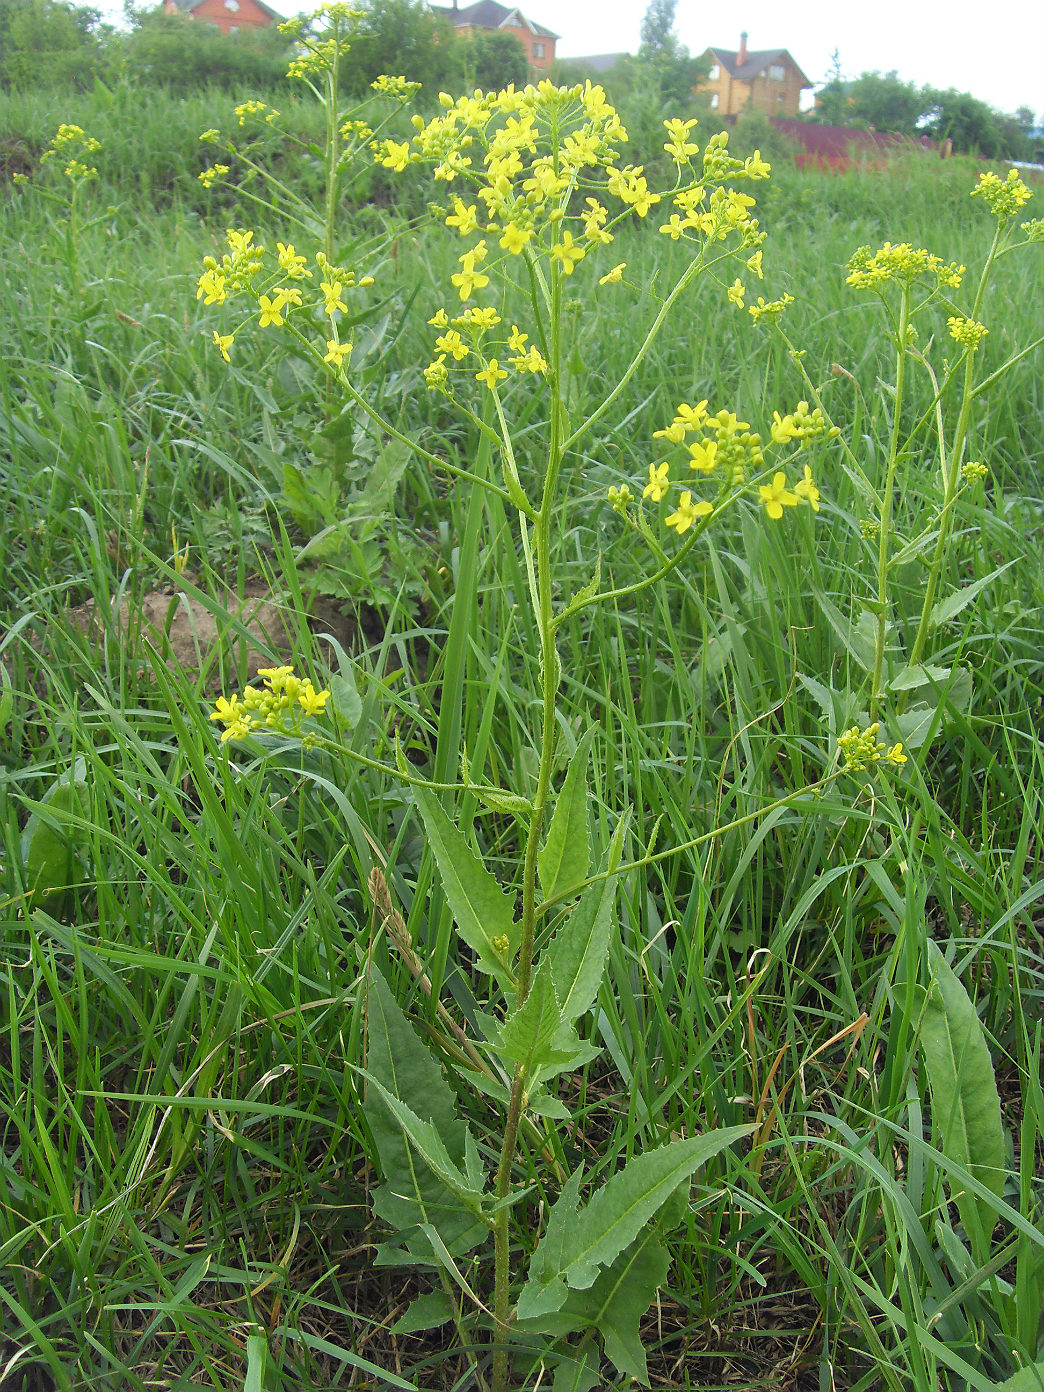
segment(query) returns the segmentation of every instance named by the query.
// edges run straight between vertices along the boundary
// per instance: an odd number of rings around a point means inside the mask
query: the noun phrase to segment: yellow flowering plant
[[[1005,363],[985,371],[980,364],[989,329],[981,319],[994,270],[1001,257],[1044,238],[1041,220],[1019,223],[1019,213],[1032,196],[1015,169],[1003,177],[983,172],[971,194],[996,219],[993,240],[964,308],[954,299],[967,278],[967,268],[909,243],[858,248],[847,264],[847,285],[878,300],[895,354],[895,377],[887,402],[891,417],[888,450],[877,481],[869,476],[861,459],[842,441],[850,476],[858,483],[866,513],[858,525],[873,561],[873,579],[865,598],[862,631],[872,635],[866,660],[867,692],[851,692],[853,709],[865,698],[870,720],[887,719],[890,729],[916,748],[937,728],[947,701],[967,701],[971,691],[971,672],[930,662],[931,638],[970,603],[999,571],[940,599],[940,591],[961,497],[978,498],[989,466],[964,458],[975,447],[976,403],[1019,361],[1040,347],[1041,337],[1015,350]],[[909,497],[901,466],[922,438],[939,460],[935,506],[927,517],[896,513]],[[801,354],[786,335],[777,306],[760,304],[749,311],[756,322],[764,320],[782,336],[824,423],[829,418]],[[896,585],[898,572],[912,563],[921,563],[923,580],[912,594]],[[923,372],[930,390],[927,410],[913,404],[912,370]],[[922,336],[918,324],[942,312],[946,330]]]
[[[349,748],[340,752],[409,786],[455,927],[490,995],[473,1039],[454,1024],[460,1074],[498,1108],[480,1151],[435,1058],[414,1032],[375,963],[368,966],[364,1109],[384,1183],[374,1196],[374,1212],[392,1232],[380,1260],[435,1269],[467,1349],[483,1329],[491,1345],[489,1388],[508,1392],[521,1366],[536,1367],[549,1351],[574,1388],[598,1385],[598,1337],[622,1375],[648,1379],[637,1323],[668,1268],[662,1238],[696,1169],[754,1129],[745,1125],[674,1140],[634,1156],[581,1204],[582,1171],[564,1172],[560,1126],[570,1118],[555,1081],[596,1056],[578,1026],[595,1004],[611,949],[617,877],[722,834],[724,826],[685,845],[624,861],[629,818],[621,817],[604,847],[591,846],[588,767],[597,730],[587,730],[560,775],[560,635],[585,609],[629,597],[669,577],[728,509],[748,508],[769,528],[802,510],[811,521],[821,502],[810,458],[838,437],[820,407],[802,401],[765,424],[765,438],[726,406],[684,402],[653,438],[666,458],[650,461],[640,500],[625,481],[608,490],[612,509],[654,558],[640,582],[614,588],[602,584],[600,563],[576,594],[562,595],[553,545],[574,502],[568,459],[621,399],[668,320],[701,275],[718,283],[723,313],[741,310],[747,276],[761,277],[763,236],[746,191],[771,172],[759,156],[734,160],[722,132],[700,149],[695,122],[664,122],[674,184],[654,189],[642,168],[620,163],[626,132],[600,87],[541,84],[441,100],[432,120],[416,116],[410,143],[379,142],[372,156],[390,169],[424,163],[449,190],[443,223],[461,250],[444,291],[428,308],[431,354],[423,378],[472,427],[486,445],[466,467],[434,455],[385,418],[352,378],[350,354],[337,329],[358,274],[317,252],[315,276],[288,246],[275,257],[255,246],[250,231],[230,231],[224,258],[207,263],[198,291],[209,302],[245,294],[262,324],[288,336],[351,405],[416,456],[499,501],[515,524],[521,572],[539,643],[539,695],[530,736],[538,758],[530,779],[508,788],[481,781],[461,752],[459,781],[433,781],[397,751],[394,767]],[[614,264],[610,246],[625,224],[685,246],[688,259],[673,284],[649,302],[630,361],[588,415],[574,419],[566,399],[568,296],[623,293],[625,263]],[[304,732],[312,746],[338,748],[315,723],[322,691],[305,708],[291,672],[278,668],[265,688],[220,701],[212,715],[227,741]],[[517,874],[505,887],[444,809],[441,794],[467,795],[517,828]],[[512,1245],[510,1223],[529,1193],[515,1178],[522,1144],[542,1158],[557,1195],[538,1241]],[[873,730],[858,747],[838,746],[836,765],[818,784],[903,763],[898,744],[882,759]],[[401,958],[419,980],[423,970],[379,875],[373,898]],[[744,825],[810,792],[806,787],[731,825]],[[517,316],[505,318],[503,288],[521,292]],[[787,306],[760,302],[750,313],[772,318]],[[492,1297],[481,1295],[492,1245]]]
[[[98,170],[94,161],[102,149],[101,143],[77,124],[62,122],[42,156],[40,162],[41,174],[51,172],[52,180],[42,178],[34,183],[35,192],[47,201],[65,210],[66,216],[59,225],[62,229],[63,252],[70,279],[70,287],[75,300],[79,301],[82,291],[78,241],[98,219],[85,223],[81,221],[81,205],[89,185],[98,179]],[[28,186],[30,181],[27,175],[15,174],[12,181],[17,185]]]

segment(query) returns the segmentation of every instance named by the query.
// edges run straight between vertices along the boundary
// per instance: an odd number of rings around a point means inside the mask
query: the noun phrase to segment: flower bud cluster
[[[260,689],[248,685],[242,694],[219,698],[209,719],[224,725],[221,743],[244,738],[251,734],[276,734],[310,739],[303,729],[303,722],[307,719],[322,714],[331,694],[329,690],[316,691],[310,680],[295,677],[292,666],[259,669],[257,675],[264,680]]]
[[[98,179],[98,169],[88,161],[103,148],[98,140],[86,134],[78,124],[62,123],[41,158],[41,164],[53,161],[63,165],[63,173],[74,182]]]
[[[950,336],[963,347],[974,350],[979,344],[989,331],[984,325],[977,321],[962,317],[950,316],[947,321]]]
[[[998,220],[1005,221],[1017,214],[1031,197],[1031,192],[1015,169],[1010,169],[1005,180],[1001,180],[996,174],[991,171],[980,174],[976,188],[971,191],[970,197],[981,197]]]
[[[888,242],[873,253],[867,245],[858,249],[848,263],[847,283],[858,289],[880,290],[889,283],[910,285],[916,280],[933,280],[936,287],[959,288],[966,267],[955,263],[945,263],[937,256],[922,248],[914,248],[909,242],[895,245]]]
[[[901,742],[888,748],[876,739],[881,725],[875,722],[861,731],[856,725],[838,737],[838,750],[843,760],[844,772],[856,773],[883,762],[899,767],[908,761]]]

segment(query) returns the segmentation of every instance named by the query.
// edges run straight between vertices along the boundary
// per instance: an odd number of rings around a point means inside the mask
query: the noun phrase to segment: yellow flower
[[[445,354],[451,354],[456,362],[462,360],[467,356],[469,350],[457,330],[450,330],[436,338],[436,351]]]
[[[340,367],[345,357],[350,355],[352,346],[350,343],[344,344],[340,343],[335,339],[327,340],[327,352],[324,357],[324,361],[332,364],[335,369]]]
[[[729,301],[740,308],[744,308],[744,302],[745,288],[741,280],[738,277],[727,292]]]
[[[387,138],[375,153],[375,157],[382,166],[398,172],[403,172],[409,162],[410,151],[408,142],[398,143]]]
[[[651,496],[654,502],[660,502],[669,489],[669,463],[665,461],[658,465],[649,464],[649,481],[643,491],[643,498]]]
[[[476,379],[486,384],[490,390],[495,390],[498,382],[507,378],[508,373],[500,368],[497,358],[491,358],[485,370],[476,373]]]
[[[621,281],[623,272],[626,268],[627,263],[620,263],[615,266],[604,276],[600,278],[599,284],[604,285],[610,283],[617,283]]]
[[[513,223],[509,222],[503,229],[503,234],[499,242],[500,246],[514,255],[520,254],[523,248],[533,235],[532,229],[521,229]]]
[[[554,245],[551,252],[552,261],[557,258],[561,263],[563,274],[568,275],[572,273],[577,263],[586,253],[586,248],[574,244],[571,233],[567,230],[562,233],[562,241]]]
[[[713,440],[695,442],[689,446],[690,460],[690,468],[708,473],[715,469],[717,462],[716,457],[718,449],[718,442]]]
[[[757,275],[759,279],[763,279],[762,259],[764,254],[760,248],[746,261],[746,268],[753,273]]]
[[[304,278],[310,278],[313,273],[305,268],[305,257],[296,253],[293,244],[285,245],[277,241],[278,261],[281,269],[293,279]]]
[[[221,335],[215,330],[213,334],[213,342],[218,348],[224,361],[230,363],[229,349],[232,345],[234,341],[234,335]]]
[[[810,465],[804,464],[804,477],[795,484],[794,492],[799,497],[809,502],[815,512],[819,512],[819,504],[820,494],[813,480]]]
[[[900,741],[888,749],[884,756],[885,760],[897,766],[900,766],[908,761],[907,756],[903,751],[903,745]]]
[[[321,281],[320,288],[324,296],[325,302],[324,313],[328,316],[332,316],[336,310],[347,312],[347,304],[341,299],[342,289],[342,284],[339,280],[331,282]]]
[[[277,293],[273,300],[266,295],[260,295],[259,300],[259,305],[261,312],[259,322],[259,327],[264,328],[270,325],[281,326],[284,321],[281,311],[283,307],[283,300],[281,295]]]
[[[214,269],[206,269],[199,279],[197,290],[197,299],[203,298],[205,306],[214,303],[222,303],[227,299],[226,278],[222,272]]]
[[[769,517],[774,520],[782,519],[784,506],[795,506],[799,500],[794,493],[788,491],[786,485],[787,481],[784,473],[780,471],[775,474],[771,485],[759,485],[759,492],[761,500],[764,504]]]
[[[693,525],[698,517],[709,515],[713,511],[711,503],[703,501],[693,504],[691,492],[683,491],[676,512],[667,516],[665,522],[668,527],[674,527],[680,535]]]

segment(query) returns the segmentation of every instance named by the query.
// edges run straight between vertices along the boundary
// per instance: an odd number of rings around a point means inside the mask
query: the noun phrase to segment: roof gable
[[[431,9],[449,19],[455,27],[470,27],[492,29],[511,26],[527,29],[537,37],[552,39],[561,37],[543,26],[526,18],[518,8],[510,8],[501,4],[496,0],[475,0],[475,3],[455,9],[432,5]]]
[[[712,47],[707,49],[705,56],[710,55],[732,76],[742,81],[751,81],[772,64],[780,63],[792,67],[801,79],[803,87],[810,87],[814,85],[805,75],[787,50],[747,51],[743,65],[739,65],[740,54],[736,51]]]

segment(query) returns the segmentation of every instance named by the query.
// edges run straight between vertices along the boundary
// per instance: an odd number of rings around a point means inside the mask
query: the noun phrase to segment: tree
[[[456,39],[462,61],[464,86],[496,91],[504,89],[513,83],[518,87],[524,86],[529,78],[529,67],[526,52],[520,40],[514,35],[505,31],[491,30],[480,30]]]
[[[846,83],[843,77],[839,50],[835,49],[831,56],[831,64],[825,80],[816,96],[814,109],[808,115],[809,120],[818,124],[837,126],[846,124],[848,105]]]
[[[59,0],[0,0],[0,86],[16,88],[51,87],[84,89],[90,86],[104,61],[102,40],[110,31],[99,26],[100,12],[89,7],[64,4]]]
[[[884,75],[877,72],[867,72],[847,84],[848,107],[846,124],[856,124],[870,126],[876,130],[914,135],[924,111],[923,96],[913,84],[901,81],[894,70]]]
[[[680,41],[674,29],[677,0],[650,0],[640,26],[640,44],[636,66],[643,81],[649,83],[648,98],[650,103],[669,104],[674,110],[691,106],[693,86],[705,72],[699,61],[692,58],[687,49]]]
[[[357,36],[341,66],[341,79],[346,91],[363,95],[373,80],[383,74],[399,76],[421,83],[425,92],[434,93],[454,86],[460,79],[463,55],[459,52],[455,33],[447,18],[433,12],[423,0],[367,0]]]
[[[951,140],[955,151],[988,157],[996,157],[1002,153],[1002,139],[998,124],[998,115],[985,103],[966,93],[952,89],[942,90],[925,88],[922,94],[925,114],[921,124],[921,129],[940,142]]]

